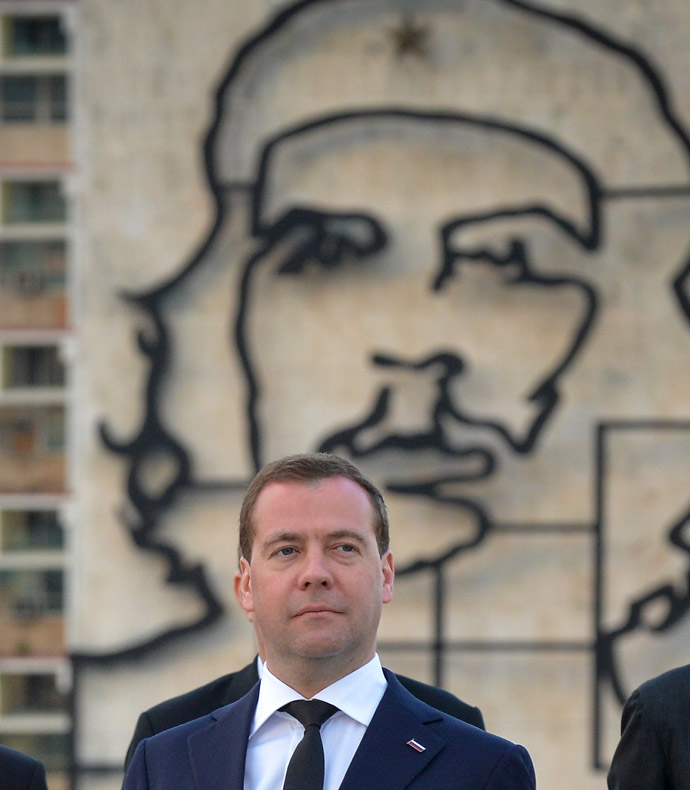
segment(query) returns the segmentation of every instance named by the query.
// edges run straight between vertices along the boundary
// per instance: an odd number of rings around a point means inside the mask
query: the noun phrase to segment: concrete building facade
[[[74,173],[73,138],[74,4],[61,2],[0,2],[0,316],[0,668],[0,742],[35,755],[46,763],[51,790],[68,787],[71,757],[69,701],[72,675],[67,644],[68,513],[71,500],[69,463],[70,366],[68,361],[74,338],[71,286],[73,261],[73,218],[68,187]]]

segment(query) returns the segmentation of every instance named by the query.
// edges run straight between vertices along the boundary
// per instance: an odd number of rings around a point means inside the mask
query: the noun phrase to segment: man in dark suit
[[[126,754],[125,769],[129,766],[135,750],[140,741],[178,725],[208,714],[221,707],[236,701],[249,692],[259,679],[257,659],[237,672],[227,674],[198,688],[162,702],[141,713],[138,719]],[[485,728],[483,716],[479,708],[468,704],[447,691],[397,674],[398,680],[416,697],[435,708],[481,729]]]
[[[250,790],[287,786],[297,758],[314,739],[314,726],[302,723],[292,704],[330,709],[330,717],[320,723],[319,787],[328,790],[369,787],[426,789],[461,787],[465,790],[535,790],[533,763],[523,748],[462,722],[418,700],[388,671],[382,669],[374,648],[382,605],[392,599],[394,568],[388,537],[387,512],[379,491],[350,462],[324,453],[284,458],[263,468],[251,483],[240,511],[241,605],[254,626],[266,659],[260,683],[239,700],[208,715],[146,739],[138,745],[125,779],[125,790],[176,790],[180,788]]]
[[[614,756],[608,776],[608,786],[610,790],[690,790],[690,664],[672,670],[644,683],[630,696],[623,709],[620,740]]]
[[[46,773],[41,761],[6,746],[0,745],[0,789],[5,790],[47,790]]]

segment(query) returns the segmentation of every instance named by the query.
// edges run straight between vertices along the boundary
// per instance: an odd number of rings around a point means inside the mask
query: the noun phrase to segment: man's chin
[[[323,660],[332,659],[343,654],[348,648],[349,640],[340,633],[329,633],[326,622],[317,623],[315,620],[312,633],[303,632],[296,636],[291,649],[295,655],[305,660]]]

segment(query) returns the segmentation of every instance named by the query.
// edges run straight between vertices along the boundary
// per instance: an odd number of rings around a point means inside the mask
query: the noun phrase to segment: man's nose
[[[299,585],[301,589],[320,586],[327,587],[331,586],[333,578],[329,560],[324,551],[320,549],[312,549],[305,552],[300,570]]]

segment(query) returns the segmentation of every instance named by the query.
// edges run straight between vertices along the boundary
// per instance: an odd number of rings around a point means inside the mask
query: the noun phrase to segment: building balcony
[[[66,650],[65,637],[65,625],[62,613],[55,613],[33,616],[28,615],[24,618],[20,619],[5,612],[0,612],[0,656],[4,658],[13,657],[57,656],[64,654]]]
[[[17,329],[66,329],[70,323],[67,294],[62,290],[56,288],[31,295],[27,295],[13,291],[0,290],[0,329],[12,330]]]
[[[64,123],[45,124],[33,123],[0,123],[0,168],[37,169],[48,167],[66,169],[71,166],[72,154],[71,148],[72,142],[69,126]]]
[[[64,426],[65,414],[63,406],[25,406],[1,406],[0,411],[0,494],[21,493],[60,493],[66,490],[66,463],[64,447]]]
[[[48,493],[57,494],[66,492],[66,461],[64,455],[33,455],[16,457],[10,454],[0,455],[0,494],[43,494]]]
[[[0,239],[0,262],[2,266],[0,273],[0,329],[20,330],[65,329],[68,322],[68,303],[66,291],[66,242],[59,236],[45,236],[45,229],[39,224],[33,227],[19,226],[24,229],[24,238],[18,231],[18,226],[6,228]]]

